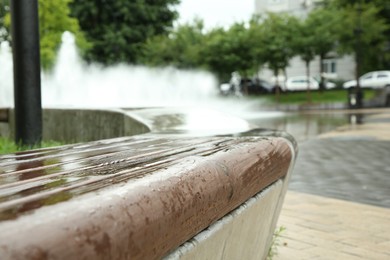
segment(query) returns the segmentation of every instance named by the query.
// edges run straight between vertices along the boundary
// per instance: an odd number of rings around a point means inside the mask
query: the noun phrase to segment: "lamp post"
[[[38,14],[38,0],[11,0],[11,16],[12,44],[14,67],[14,80],[15,120],[15,140],[17,144],[31,147],[40,143],[42,138],[42,118],[41,95],[40,62],[39,37]]]

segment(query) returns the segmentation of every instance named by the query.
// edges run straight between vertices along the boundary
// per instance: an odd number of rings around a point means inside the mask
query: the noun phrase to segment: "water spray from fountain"
[[[0,107],[13,107],[14,103],[13,94],[14,94],[13,87],[13,67],[12,54],[11,49],[8,42],[1,42],[0,47]]]
[[[219,97],[218,93],[217,80],[214,75],[206,71],[186,70],[180,70],[171,67],[163,68],[150,68],[142,66],[134,66],[123,64],[109,67],[105,67],[95,64],[87,64],[83,62],[78,53],[74,37],[71,33],[65,32],[62,37],[62,44],[59,50],[55,67],[51,72],[42,72],[42,101],[43,107],[108,108],[128,107],[191,106],[219,107],[223,109],[229,109],[232,104],[226,105],[228,99]],[[0,66],[1,92],[0,107],[13,106],[12,57],[11,50],[7,42],[1,44],[0,55]],[[233,103],[239,103],[235,99]]]
[[[185,71],[172,68],[149,68],[141,66],[132,66],[124,64],[108,67],[104,67],[94,64],[89,65],[82,62],[77,52],[74,36],[68,32],[64,32],[62,39],[62,43],[54,70],[52,74],[43,75],[43,105],[47,107],[63,106],[68,107],[97,107],[101,108],[114,107],[129,107],[174,106],[192,105],[199,102],[207,102],[217,97],[216,79],[212,74],[201,71]]]

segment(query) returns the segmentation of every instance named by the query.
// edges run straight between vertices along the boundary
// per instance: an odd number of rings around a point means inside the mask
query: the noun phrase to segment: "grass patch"
[[[347,90],[341,89],[336,89],[334,90],[328,90],[320,92],[321,91],[311,91],[310,93],[311,99],[311,103],[315,104],[324,103],[335,103],[342,102],[346,103],[348,100],[348,94]],[[306,90],[301,92],[289,92],[281,93],[278,103],[283,104],[305,104],[309,103],[308,96]],[[364,100],[368,100],[374,97],[377,91],[370,89],[364,89]],[[277,103],[276,95],[267,96],[268,101],[273,103]]]
[[[0,154],[5,154],[34,149],[41,148],[57,146],[63,145],[63,143],[55,141],[43,141],[40,145],[32,147],[25,147],[17,145],[14,141],[7,138],[0,137]]]
[[[278,253],[278,247],[281,245],[279,240],[280,240],[281,235],[286,229],[286,227],[282,226],[280,226],[280,227],[276,229],[273,235],[273,238],[271,246],[270,246],[266,260],[272,260]]]

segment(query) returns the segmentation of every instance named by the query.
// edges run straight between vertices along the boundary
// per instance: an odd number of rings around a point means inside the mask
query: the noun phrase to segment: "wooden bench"
[[[144,134],[136,136],[118,138],[18,153],[0,156],[0,259],[160,259],[164,257],[174,259],[184,257],[180,247],[218,222],[248,202],[276,183],[283,183],[275,196],[274,207],[269,208],[272,220],[268,225],[266,247],[269,245],[287,185],[289,173],[294,161],[296,149],[293,142],[281,137],[248,136],[234,137],[230,136],[210,137],[180,137],[165,135]],[[267,248],[256,248],[263,257]],[[263,221],[260,214],[257,221]]]

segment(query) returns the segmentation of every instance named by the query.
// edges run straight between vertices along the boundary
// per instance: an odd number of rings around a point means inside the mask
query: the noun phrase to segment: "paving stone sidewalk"
[[[355,137],[334,137],[323,139],[314,139],[306,141],[299,146],[299,153],[291,180],[288,189],[292,190],[329,197],[390,208],[390,141],[368,140],[360,140]]]
[[[282,226],[286,228],[279,239],[278,254],[273,260],[308,259],[351,259],[356,260],[367,259],[371,260],[390,259],[390,130],[390,108],[376,115],[368,117],[363,125],[347,125],[313,139],[308,140],[299,144],[299,153],[286,197],[278,223],[278,227]]]
[[[278,239],[277,254],[272,260],[300,260],[313,259],[336,260],[390,260],[390,209],[340,200],[302,193],[293,191],[288,191],[278,224],[286,228]]]
[[[358,110],[359,113],[375,113],[368,116],[364,117],[363,124],[353,124],[342,126],[330,132],[321,135],[314,139],[310,139],[299,144],[299,153],[289,187],[290,190],[303,192],[357,202],[390,208],[390,109],[381,109],[379,110]]]

